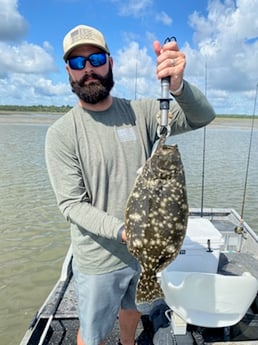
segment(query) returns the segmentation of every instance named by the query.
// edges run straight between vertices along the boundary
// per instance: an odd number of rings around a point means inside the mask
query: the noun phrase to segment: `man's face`
[[[91,65],[90,61],[86,61],[85,67],[83,69],[77,70],[71,68],[68,63],[66,67],[69,75],[69,80],[73,91],[82,101],[86,103],[95,104],[103,100],[108,97],[112,88],[114,84],[112,69],[112,60],[107,54],[106,59],[106,63],[100,66],[95,67]],[[77,48],[73,50],[69,57],[70,58],[78,56],[87,57],[91,54],[101,52],[98,48],[91,46],[83,46]]]

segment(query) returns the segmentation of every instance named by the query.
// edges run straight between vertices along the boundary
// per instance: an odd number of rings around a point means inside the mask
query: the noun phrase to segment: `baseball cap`
[[[84,45],[86,44],[95,46],[101,49],[108,54],[110,54],[108,47],[105,41],[105,39],[102,33],[96,29],[92,27],[83,25],[78,25],[69,31],[64,38],[63,43],[64,56],[63,57],[65,62],[72,51],[72,50],[79,46]]]

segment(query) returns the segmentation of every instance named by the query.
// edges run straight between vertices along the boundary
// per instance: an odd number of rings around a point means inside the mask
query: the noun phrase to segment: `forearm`
[[[70,204],[63,213],[66,219],[73,223],[77,225],[83,230],[90,232],[98,236],[109,238],[117,238],[119,230],[123,225],[123,221],[120,220],[97,208],[86,202],[81,202],[74,204]]]
[[[188,125],[193,129],[199,128],[204,126],[208,124],[215,118],[215,114],[214,110],[209,102],[202,92],[196,87],[184,80],[184,86],[181,94],[175,97],[176,102],[178,103],[180,107],[183,112]]]

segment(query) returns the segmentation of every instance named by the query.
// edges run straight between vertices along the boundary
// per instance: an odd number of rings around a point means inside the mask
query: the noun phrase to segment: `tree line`
[[[56,106],[52,105],[48,106],[44,105],[33,105],[29,106],[29,105],[25,106],[21,105],[0,105],[0,111],[21,112],[52,113],[65,113],[69,111],[69,110],[73,107],[68,105]],[[240,115],[228,114],[217,114],[217,117],[228,118],[228,117],[233,118],[252,118],[252,116],[250,115],[244,114]]]
[[[59,106],[49,105],[51,106],[41,105],[33,105],[29,106],[15,105],[0,105],[0,111],[27,112],[31,112],[50,113],[56,113],[54,112],[60,113],[64,113],[70,110],[72,107],[67,105]]]

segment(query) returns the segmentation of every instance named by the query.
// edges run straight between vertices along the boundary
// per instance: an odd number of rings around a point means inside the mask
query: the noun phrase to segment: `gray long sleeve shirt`
[[[83,272],[89,274],[99,274],[109,272],[133,264],[134,259],[118,237],[118,233],[124,223],[124,215],[126,203],[137,174],[137,170],[142,166],[150,155],[154,144],[157,139],[157,114],[159,110],[159,102],[155,100],[140,100],[130,101],[114,97],[111,107],[104,112],[86,111],[78,105],[55,122],[48,130],[46,138],[46,159],[49,176],[57,199],[58,206],[65,217],[71,224],[71,235],[74,259],[79,269]],[[200,91],[185,81],[183,93],[170,103],[173,119],[171,135],[181,133],[207,125],[215,116],[213,109]]]

